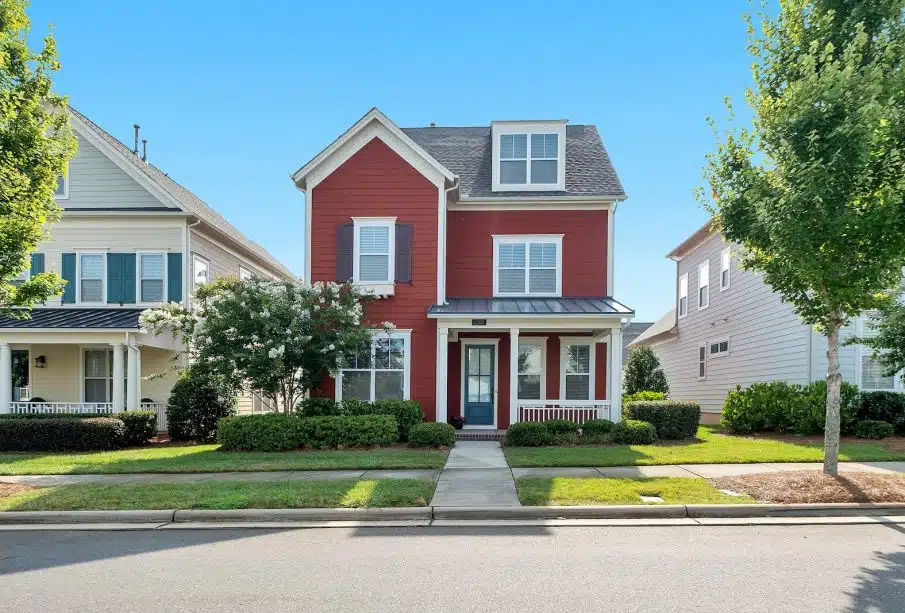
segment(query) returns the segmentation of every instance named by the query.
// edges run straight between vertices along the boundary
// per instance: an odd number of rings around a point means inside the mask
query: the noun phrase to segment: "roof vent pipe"
[[[137,123],[133,125],[134,131],[134,143],[133,154],[138,155],[139,135],[139,131],[140,127]]]
[[[146,162],[147,162],[147,145],[148,141],[144,138],[142,141],[142,160]]]

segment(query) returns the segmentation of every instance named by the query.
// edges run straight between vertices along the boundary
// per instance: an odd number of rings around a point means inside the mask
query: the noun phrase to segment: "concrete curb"
[[[175,523],[188,522],[229,522],[233,523],[288,522],[362,521],[385,521],[418,520],[429,521],[432,517],[432,507],[399,507],[395,508],[317,508],[295,509],[250,509],[228,510],[176,510],[172,518]]]
[[[685,505],[688,518],[720,518],[785,517],[829,517],[864,516],[905,515],[905,504],[897,503],[837,503],[821,504],[753,504],[721,505]]]
[[[540,507],[433,507],[433,520],[520,520],[543,519],[616,519],[683,518],[687,517],[685,505],[612,505],[610,506],[562,506]]]
[[[121,510],[119,511],[38,511],[32,512],[20,511],[0,512],[0,525],[13,524],[78,524],[149,523],[159,524],[173,522],[175,510]]]

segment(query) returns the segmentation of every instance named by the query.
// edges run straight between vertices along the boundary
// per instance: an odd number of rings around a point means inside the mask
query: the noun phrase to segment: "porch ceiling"
[[[517,317],[521,316],[564,317],[627,316],[633,315],[634,311],[610,297],[543,297],[515,297],[498,298],[449,298],[447,303],[442,305],[432,305],[428,311],[428,318],[451,318],[473,316],[486,316]]]

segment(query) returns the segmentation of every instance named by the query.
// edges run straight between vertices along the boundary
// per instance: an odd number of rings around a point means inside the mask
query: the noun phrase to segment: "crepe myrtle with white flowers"
[[[186,343],[191,360],[200,361],[235,390],[255,389],[288,412],[306,392],[318,389],[325,376],[338,373],[346,354],[353,353],[370,341],[373,331],[365,322],[363,304],[372,298],[349,283],[342,284],[317,282],[311,285],[253,277],[247,280],[225,277],[199,288],[192,311],[187,311],[182,305],[171,303],[142,312],[141,326],[155,333],[171,331]],[[384,322],[380,327],[388,332],[392,331],[392,324]]]

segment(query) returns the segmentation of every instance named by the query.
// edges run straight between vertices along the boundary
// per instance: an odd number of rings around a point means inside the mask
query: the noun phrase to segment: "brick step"
[[[465,441],[499,441],[503,439],[505,435],[506,430],[468,430],[465,429],[456,431],[456,440]]]

